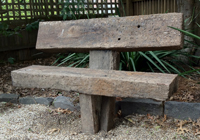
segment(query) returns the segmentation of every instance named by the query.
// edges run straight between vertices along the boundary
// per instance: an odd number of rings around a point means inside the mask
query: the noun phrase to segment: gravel
[[[58,113],[56,114],[52,112],[56,109],[51,107],[36,104],[30,105],[16,105],[4,103],[0,103],[0,140],[39,140],[37,139],[46,140],[68,140],[72,139],[91,140],[95,139],[98,140],[110,139],[113,140],[123,140],[127,139],[134,140],[166,140],[175,139],[179,140],[183,139],[191,139],[195,140],[199,138],[191,133],[186,133],[181,135],[177,134],[176,129],[170,127],[165,130],[154,124],[152,127],[145,127],[146,123],[145,121],[141,121],[140,123],[136,124],[132,124],[124,119],[116,119],[115,128],[108,132],[104,132],[102,131],[98,133],[93,135],[81,133],[81,125],[80,112],[75,111],[70,114],[60,114]]]

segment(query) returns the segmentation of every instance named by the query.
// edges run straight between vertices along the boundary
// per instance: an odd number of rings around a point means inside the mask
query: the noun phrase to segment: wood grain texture
[[[177,84],[177,74],[148,73],[140,72],[131,72],[111,70],[103,70],[79,68],[53,67],[55,66],[32,66],[13,71],[11,72],[12,77],[13,85],[23,87],[30,87],[47,88],[58,89],[70,91],[76,91],[80,93],[91,95],[97,95],[115,97],[125,97],[146,98],[150,98],[162,101],[168,99],[168,96],[172,94],[176,90]]]
[[[181,49],[183,44],[182,35],[179,31],[173,30],[167,26],[171,26],[182,29],[183,23],[183,15],[180,13],[171,13],[167,14],[144,15],[138,16],[120,17],[106,18],[90,19],[71,21],[63,21],[45,22],[41,22],[39,26],[39,31],[37,41],[36,48],[44,51],[55,52],[73,51],[78,52],[87,52],[90,50],[104,50],[127,51],[134,51],[165,50],[170,50]]]

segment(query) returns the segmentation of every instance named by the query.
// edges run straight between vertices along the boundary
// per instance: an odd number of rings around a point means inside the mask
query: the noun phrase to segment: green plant
[[[192,55],[180,50],[174,50],[170,51],[153,51],[141,52],[142,51],[135,52],[125,52],[121,53],[121,59],[120,66],[120,70],[137,71],[153,71],[151,72],[158,71],[164,73],[174,73],[178,74],[182,76],[190,74],[192,72],[199,71],[197,68],[196,70],[191,66],[196,63],[190,59],[189,60],[190,64],[186,63],[182,60],[180,58],[181,55],[183,55],[187,57],[200,58],[199,56]],[[186,48],[187,48],[187,46],[183,47]],[[191,69],[189,72],[188,69]]]
[[[13,64],[15,63],[15,58],[9,57],[6,62],[6,60],[0,60],[0,64],[4,64],[8,63]]]
[[[73,2],[70,0],[66,0],[61,2],[58,4],[62,4],[63,5],[63,9],[61,11],[61,15],[63,18],[63,20],[69,19],[73,19],[74,20],[80,19],[84,12],[85,14],[86,12],[87,17],[89,18],[88,14],[89,15],[88,11],[87,13],[85,9],[86,4],[85,6],[84,1],[85,0],[81,0],[73,1]]]
[[[62,66],[60,65],[64,66],[63,65],[70,67],[88,67],[89,59],[89,54],[87,53],[69,53],[69,55],[68,53],[66,57],[66,54],[58,54],[57,57],[58,57],[54,63],[51,65],[55,65],[56,63],[60,63],[56,66]]]
[[[10,64],[14,64],[15,60],[15,58],[11,57],[10,58],[9,56],[8,61]]]
[[[1,22],[0,23],[0,35],[7,36],[9,36],[15,34],[19,34],[20,27],[18,26],[13,29],[15,30],[11,30],[9,29],[9,25],[5,23]]]
[[[25,29],[28,31],[30,31],[35,30],[39,28],[39,22],[41,21],[45,21],[43,20],[39,19],[36,21],[32,22],[29,24],[27,24]]]
[[[24,27],[22,27],[18,26],[13,29],[14,30],[10,29],[9,30],[9,26],[8,24],[4,22],[0,22],[0,35],[6,36],[10,36],[14,34],[19,34],[17,35],[21,36],[20,31],[24,29]],[[25,30],[30,31],[34,30],[39,28],[39,22],[44,20],[40,20],[40,19],[38,20],[26,25]]]

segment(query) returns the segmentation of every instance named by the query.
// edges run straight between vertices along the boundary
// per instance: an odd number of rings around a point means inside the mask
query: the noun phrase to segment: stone
[[[38,105],[39,104],[43,104],[47,106],[50,106],[54,100],[55,99],[51,98],[46,97],[48,98],[40,97],[35,97],[35,99]]]
[[[71,99],[71,98],[63,96],[57,96],[54,100],[52,105],[57,108],[68,109],[72,111],[79,109],[79,107],[74,105],[72,102],[74,101]]]
[[[171,117],[183,120],[188,120],[190,118],[193,120],[198,120],[196,119],[200,118],[200,103],[194,103],[180,102],[172,101],[168,101],[164,103],[166,104],[165,105],[164,114],[170,117]]]
[[[176,91],[178,82],[177,81],[177,74],[150,73],[140,72],[133,72],[110,70],[91,69],[83,68],[71,68],[67,67],[45,66],[31,66],[17,70],[11,72],[13,84],[14,86],[34,88],[48,88],[64,90],[69,91],[75,91],[79,93],[91,95],[97,95],[115,97],[145,98],[149,98],[162,101],[168,99],[168,97],[172,95],[172,93]]]
[[[124,117],[125,116],[130,115],[134,113],[135,114],[142,114],[147,115],[145,114],[158,115],[162,115],[163,117],[163,102],[157,101],[150,99],[137,99],[131,98],[128,98],[124,99],[122,101],[118,101],[116,102],[116,106],[118,106],[118,109],[121,109],[121,113],[123,114],[120,114]],[[116,111],[117,113],[117,110]]]
[[[67,51],[80,52],[88,52],[91,50],[102,50],[125,51],[123,52],[132,51],[169,50],[181,49],[183,45],[183,39],[182,41],[183,34],[176,30],[169,28],[168,26],[176,27],[177,28],[182,29],[183,25],[183,13],[169,13],[166,14],[142,15],[138,16],[118,17],[110,18],[84,19],[80,20],[44,22],[40,22],[37,41],[36,48],[40,50],[54,53]]]
[[[0,94],[0,102],[5,102],[18,103],[18,101],[19,95],[17,94],[7,94],[3,93],[5,94]]]
[[[19,102],[22,104],[43,104],[48,106],[52,104],[53,100],[52,98],[38,97],[33,97],[27,96],[29,97],[23,97],[19,99]]]
[[[34,97],[28,96],[26,97],[19,98],[19,103],[22,104],[37,104],[37,103]]]

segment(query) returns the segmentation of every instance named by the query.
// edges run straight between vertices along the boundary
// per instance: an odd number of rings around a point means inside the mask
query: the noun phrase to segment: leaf
[[[187,31],[185,31],[181,29],[175,28],[176,27],[167,26],[173,29],[177,30],[184,33],[186,35],[200,40],[200,37],[194,34]]]
[[[59,134],[60,130],[59,128],[53,128],[55,129],[48,130],[47,134],[51,134],[55,132],[58,132]]]
[[[136,123],[132,120],[133,119],[128,118],[126,118],[128,121],[134,124]]]
[[[161,65],[170,73],[171,73],[161,61],[152,51],[149,51],[149,52]]]
[[[8,61],[10,64],[14,64],[15,59],[11,57],[10,58],[9,56]]]
[[[150,62],[163,73],[165,73],[154,61],[145,54],[142,52],[138,52],[143,56]]]
[[[164,115],[163,121],[164,123],[167,119],[167,115],[165,113]]]
[[[157,130],[162,126],[155,126],[154,128]]]

